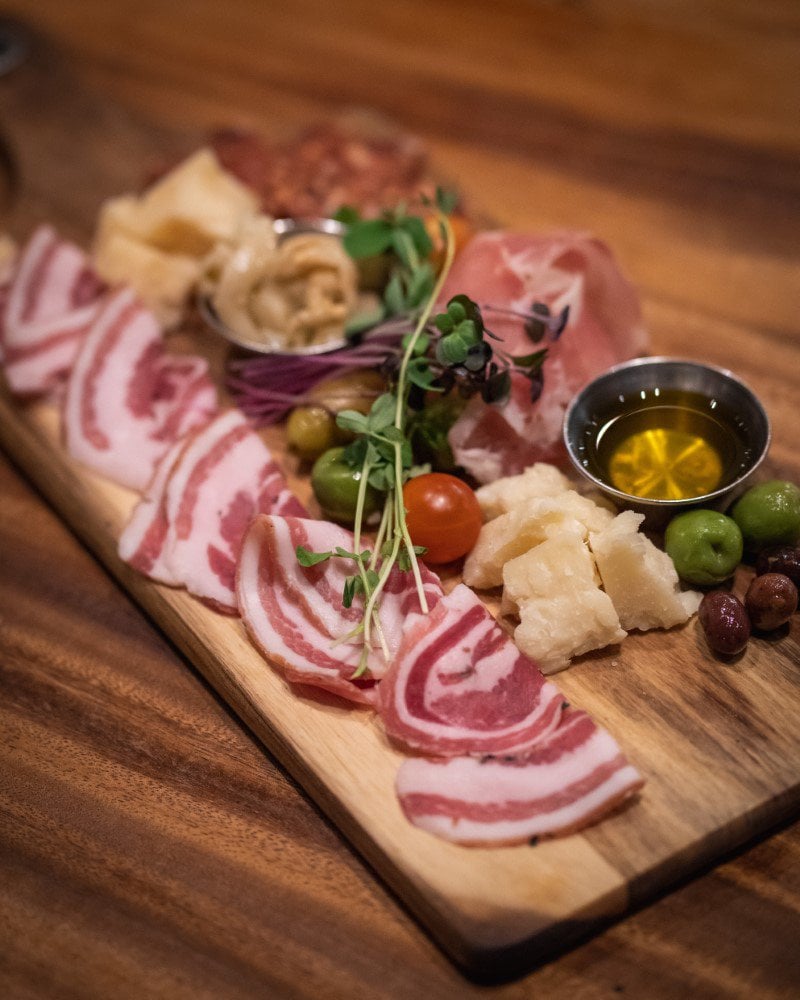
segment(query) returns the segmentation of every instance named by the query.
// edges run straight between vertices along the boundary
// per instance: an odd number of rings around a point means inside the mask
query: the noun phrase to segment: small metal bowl
[[[696,507],[724,510],[747,483],[766,455],[770,444],[771,432],[767,414],[753,391],[728,370],[687,360],[659,357],[637,359],[613,367],[595,379],[574,397],[565,414],[563,436],[568,455],[573,465],[594,487],[618,506],[644,513],[650,527],[658,527],[679,511]],[[652,499],[635,496],[619,490],[594,471],[591,451],[599,437],[600,424],[614,412],[614,407],[626,405],[628,400],[666,390],[694,393],[706,398],[711,409],[718,406],[735,415],[736,431],[743,441],[743,458],[735,473],[727,478],[713,491],[687,499]]]
[[[305,356],[324,354],[339,350],[349,345],[348,339],[343,337],[321,343],[290,348],[280,347],[249,339],[230,327],[221,320],[208,296],[198,296],[197,305],[201,317],[208,326],[231,344],[248,352],[264,355]],[[274,220],[273,227],[279,243],[298,235],[319,234],[341,237],[347,228],[337,220],[329,218],[310,218],[306,219],[280,218]]]

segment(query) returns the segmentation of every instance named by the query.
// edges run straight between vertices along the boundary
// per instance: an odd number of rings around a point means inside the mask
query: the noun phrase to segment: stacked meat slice
[[[228,410],[174,445],[163,457],[148,488],[121,537],[118,549],[122,558],[153,579],[173,585],[181,585],[220,611],[236,614],[235,580],[237,563],[245,530],[256,514],[271,512],[303,518],[307,512],[287,487],[285,479],[267,448],[239,410]]]
[[[0,331],[0,345],[6,377],[12,391],[21,395],[36,395],[52,391],[70,370],[79,348],[99,309],[104,287],[92,271],[87,257],[77,246],[59,237],[50,226],[41,226],[33,234],[19,255],[4,293],[3,321]]]
[[[423,568],[423,583],[429,610],[423,615],[411,573],[393,569],[380,609],[384,644],[373,631],[365,673],[360,673],[362,605],[342,606],[345,577],[355,571],[351,533],[325,522],[270,516],[255,519],[244,539],[238,576],[238,606],[254,644],[290,681],[321,687],[349,700],[376,707],[390,739],[415,755],[401,766],[396,784],[401,804],[411,822],[442,837],[465,844],[514,843],[575,830],[602,816],[636,791],[643,782],[609,734],[597,728],[584,713],[569,710],[557,688],[515,646],[472,591],[460,584],[445,598],[436,576]],[[311,566],[300,565],[296,553],[300,547],[315,553],[335,555]]]
[[[216,391],[203,358],[168,355],[164,349],[161,329],[153,314],[143,306],[130,288],[122,288],[107,296],[78,353],[67,386],[64,413],[64,435],[70,454],[114,482],[141,491],[147,487],[158,463],[174,441],[193,428],[207,421],[216,408]]]
[[[353,552],[353,533],[329,522],[304,520],[292,517],[266,516],[254,520],[243,542],[238,578],[238,600],[240,612],[254,644],[293,682],[321,687],[349,700],[364,704],[375,704],[376,684],[399,649],[408,614],[422,610],[411,574],[393,569],[386,586],[380,610],[380,633],[375,627],[364,677],[357,676],[363,644],[359,626],[362,619],[361,605],[346,607],[341,603],[346,578],[356,571],[355,561],[339,555],[309,567],[301,566],[296,554],[298,547],[317,553]],[[433,608],[443,595],[439,578],[425,569],[423,579],[427,605]]]
[[[397,789],[404,812],[412,823],[448,840],[472,845],[528,842],[545,836],[562,835],[582,829],[634,794],[643,783],[639,774],[627,761],[609,732],[597,727],[586,713],[569,709],[563,713],[559,727],[523,754],[481,757],[467,756],[434,759],[418,758],[405,761],[398,774]]]

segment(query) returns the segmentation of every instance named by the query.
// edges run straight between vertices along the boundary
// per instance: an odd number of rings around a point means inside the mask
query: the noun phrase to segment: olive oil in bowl
[[[690,500],[711,493],[740,475],[748,466],[751,456],[747,442],[737,426],[734,414],[720,413],[716,402],[696,393],[655,389],[632,401],[630,408],[611,416],[599,430],[594,444],[587,449],[598,475],[620,492],[644,499],[667,500]]]
[[[565,419],[564,437],[568,452],[575,467],[618,504],[648,511],[659,507],[664,513],[700,503],[719,506],[754,470],[766,454],[770,436],[769,423],[761,405],[751,391],[729,373],[709,366],[671,359],[641,359],[613,368],[590,383],[572,402]]]

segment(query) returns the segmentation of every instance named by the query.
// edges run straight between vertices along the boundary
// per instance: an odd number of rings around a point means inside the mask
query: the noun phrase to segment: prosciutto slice
[[[64,431],[68,450],[75,458],[119,484],[143,491],[152,477],[157,463],[175,440],[191,428],[207,421],[216,409],[216,391],[203,358],[165,354],[159,323],[129,289],[123,288],[108,296],[80,349],[68,382],[64,410]]]
[[[238,611],[235,594],[236,565],[246,529],[256,514],[272,512],[303,517],[307,512],[288,488],[282,473],[258,434],[238,410],[228,410],[188,437],[182,447],[173,448],[160,463],[152,483],[120,540],[120,554],[136,567],[162,582],[181,585],[219,610],[230,613]]]
[[[376,641],[369,655],[367,680],[352,679],[359,665],[362,645],[357,636],[349,641],[342,641],[361,621],[362,611],[357,599],[349,610],[341,604],[345,578],[354,571],[354,562],[337,557],[307,568],[300,565],[295,554],[298,545],[315,552],[333,551],[337,546],[352,552],[353,540],[351,533],[334,524],[291,517],[265,516],[255,519],[245,537],[239,565],[237,592],[240,612],[254,644],[293,682],[318,686],[347,699],[364,704],[375,704],[375,680],[384,674],[387,665],[380,647]],[[420,609],[411,574],[394,570],[381,604],[380,620],[391,660],[400,642],[406,614]],[[430,606],[434,607],[443,592],[436,576],[424,570],[425,593]]]
[[[555,732],[524,755],[476,758],[468,757],[435,760],[423,758],[410,759],[401,764],[396,783],[401,806],[411,823],[450,841],[470,845],[520,844],[535,838],[568,834],[595,822],[633,794],[644,784],[637,770],[629,764],[613,738],[581,711],[567,710]]]
[[[443,302],[456,293],[465,293],[481,305],[529,312],[534,301],[545,302],[554,314],[569,305],[568,326],[555,344],[542,343],[549,351],[544,367],[544,388],[536,404],[530,401],[530,382],[523,375],[513,374],[511,398],[505,406],[487,405],[474,398],[449,433],[455,460],[484,484],[502,476],[519,473],[536,461],[557,461],[562,457],[561,430],[564,412],[572,396],[593,377],[614,364],[646,352],[648,344],[636,291],[620,272],[607,246],[586,234],[563,231],[544,237],[497,231],[477,234],[459,255],[442,292]],[[498,346],[511,356],[525,355],[536,349],[520,319],[484,307],[485,325],[502,340]]]
[[[398,654],[381,685],[379,710],[389,735],[412,749],[440,756],[519,752],[541,740],[558,725],[561,716],[563,699],[556,686],[546,680],[533,662],[523,655],[471,590],[460,584],[427,615],[408,622]]]
[[[50,226],[41,226],[33,234],[19,256],[7,291],[3,312],[2,335],[2,353],[9,387],[16,393],[28,395],[48,392],[69,372],[79,348],[99,310],[104,287],[91,268],[87,256],[77,246],[60,238]]]

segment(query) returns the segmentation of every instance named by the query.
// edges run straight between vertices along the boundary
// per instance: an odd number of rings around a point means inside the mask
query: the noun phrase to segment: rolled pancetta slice
[[[401,805],[408,819],[415,825],[445,839],[467,845],[514,844],[574,832],[600,819],[643,786],[641,775],[627,761],[613,738],[581,711],[567,709],[558,728],[524,756],[464,757],[434,760],[425,758],[408,759],[401,765],[396,784]]]
[[[64,408],[64,431],[67,448],[73,456],[96,471],[119,484],[143,491],[151,480],[157,464],[176,438],[209,419],[216,409],[216,391],[203,358],[166,355],[159,324],[130,289],[122,288],[107,297],[81,347],[69,378]]]
[[[305,517],[305,509],[288,488],[284,476],[264,443],[240,411],[234,409],[224,412],[188,438],[183,448],[159,467],[150,490],[132,519],[131,525],[121,537],[120,551],[124,558],[162,582],[180,584],[222,612],[237,613],[235,586],[236,569],[244,533],[256,513],[273,513]],[[142,540],[138,546],[134,545],[137,534]]]
[[[380,689],[379,710],[390,737],[413,749],[438,756],[520,752],[540,741],[558,725],[564,700],[554,684],[546,680],[533,662],[523,655],[471,590],[460,584],[428,614],[407,622],[403,641]]]
[[[352,701],[374,704],[376,678],[381,678],[388,664],[374,632],[365,679],[353,679],[363,647],[358,634],[345,639],[361,623],[363,606],[358,596],[348,610],[341,602],[346,577],[355,571],[355,562],[337,557],[307,568],[297,561],[296,550],[299,545],[313,552],[331,552],[338,547],[352,552],[353,535],[342,527],[326,522],[272,516],[255,519],[243,543],[238,574],[239,611],[257,648],[293,682],[319,686]],[[380,616],[390,661],[400,642],[405,612],[421,610],[411,573],[393,570],[381,603]],[[426,597],[432,607],[441,597],[441,588],[435,575],[426,572],[423,578]]]
[[[104,287],[91,268],[87,256],[77,246],[60,238],[50,226],[41,226],[34,232],[17,260],[7,292],[3,310],[2,349],[6,377],[13,392],[32,396],[49,391],[69,372],[79,348],[99,310]]]

